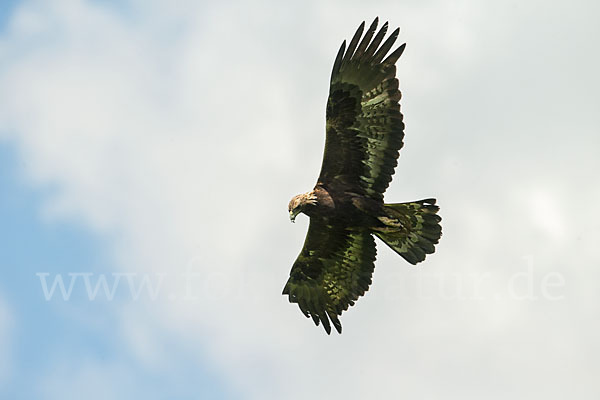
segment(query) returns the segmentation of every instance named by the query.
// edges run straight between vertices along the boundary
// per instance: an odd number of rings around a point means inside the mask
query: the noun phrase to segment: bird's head
[[[298,214],[304,211],[307,205],[317,205],[317,198],[313,191],[301,194],[300,194],[293,197],[290,201],[288,207],[289,214],[291,222],[295,222],[295,219]]]

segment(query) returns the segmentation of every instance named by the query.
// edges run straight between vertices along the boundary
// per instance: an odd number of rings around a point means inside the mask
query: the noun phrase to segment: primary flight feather
[[[427,199],[413,202],[385,204],[382,197],[392,179],[404,136],[404,125],[399,103],[401,96],[398,83],[395,64],[405,48],[404,43],[389,54],[399,34],[398,28],[381,44],[389,27],[387,21],[375,36],[378,21],[377,17],[365,33],[364,21],[359,27],[348,46],[343,42],[333,66],[326,112],[326,142],[321,171],[316,185],[312,191],[293,197],[288,207],[292,223],[300,212],[310,216],[310,224],[304,245],[292,268],[282,294],[289,296],[289,301],[297,304],[304,315],[313,319],[316,325],[322,324],[329,335],[332,324],[340,334],[342,329],[339,316],[369,289],[376,256],[374,234],[412,265],[423,261],[426,255],[434,252],[441,235],[440,219],[435,199]]]

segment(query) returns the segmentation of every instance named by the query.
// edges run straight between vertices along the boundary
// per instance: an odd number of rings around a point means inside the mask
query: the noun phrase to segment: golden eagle
[[[334,62],[326,111],[326,141],[321,171],[316,185],[312,191],[295,196],[289,203],[289,213],[292,223],[300,212],[310,216],[310,224],[304,245],[292,268],[283,292],[292,303],[297,303],[305,317],[311,317],[317,326],[322,323],[327,333],[331,333],[331,322],[340,334],[342,328],[338,316],[367,291],[372,281],[376,251],[373,233],[412,265],[423,261],[426,255],[434,252],[441,235],[440,219],[435,199],[427,199],[413,202],[384,204],[383,195],[391,180],[403,142],[404,126],[399,104],[401,96],[395,65],[405,47],[404,43],[386,57],[398,37],[399,28],[381,45],[388,28],[387,21],[375,36],[378,21],[377,17],[362,38],[365,22],[359,26],[348,46],[343,42]]]

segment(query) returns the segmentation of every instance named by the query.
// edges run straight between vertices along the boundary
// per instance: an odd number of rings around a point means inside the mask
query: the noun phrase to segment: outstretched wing
[[[383,195],[391,180],[400,150],[403,144],[404,128],[399,102],[401,96],[395,76],[396,70],[395,63],[403,52],[405,44],[399,47],[384,59],[392,47],[399,33],[399,28],[380,46],[388,27],[387,21],[373,39],[378,21],[377,17],[360,41],[364,28],[364,21],[360,26],[346,49],[345,40],[338,53],[333,67],[326,116],[326,142],[319,183],[326,187],[336,187],[378,199],[383,199]]]
[[[342,328],[338,316],[350,306],[362,295],[368,290],[374,268],[376,251],[374,239],[368,231],[351,231],[343,227],[331,226],[311,217],[308,233],[302,250],[292,268],[289,279],[284,287],[283,294],[288,294],[290,302],[297,303],[306,317],[311,317],[317,326],[322,323],[327,333],[331,332],[330,320],[340,334]]]

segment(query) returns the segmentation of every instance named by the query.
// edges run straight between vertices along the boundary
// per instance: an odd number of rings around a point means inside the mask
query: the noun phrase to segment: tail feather
[[[410,263],[414,265],[424,260],[427,254],[434,253],[435,249],[434,245],[438,243],[441,236],[441,218],[437,213],[440,207],[435,204],[437,199],[426,199],[418,201],[403,203],[385,204],[384,208],[387,215],[378,219],[386,226],[374,230],[374,233],[392,249]]]

